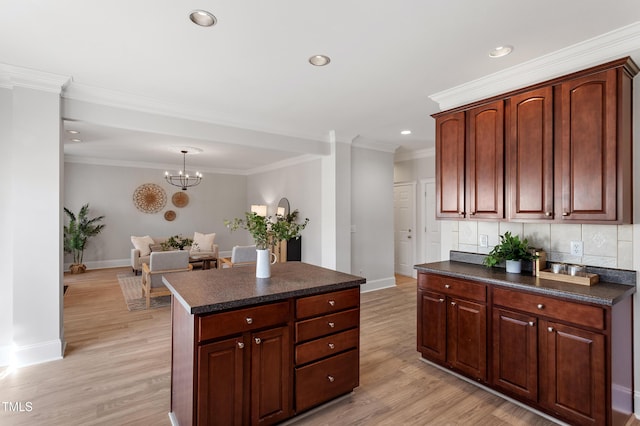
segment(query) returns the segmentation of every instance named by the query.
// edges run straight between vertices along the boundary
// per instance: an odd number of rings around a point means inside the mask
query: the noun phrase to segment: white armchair
[[[222,258],[222,267],[231,267],[244,266],[254,264],[257,262],[257,253],[255,244],[250,246],[234,246],[232,250],[232,254],[231,258]]]
[[[166,288],[162,281],[162,274],[170,272],[190,271],[192,266],[189,262],[189,251],[168,251],[166,252],[152,252],[150,255],[150,264],[143,263],[142,268],[142,288],[143,294],[146,298],[146,308],[150,308],[150,298],[159,296],[170,295],[170,291]]]

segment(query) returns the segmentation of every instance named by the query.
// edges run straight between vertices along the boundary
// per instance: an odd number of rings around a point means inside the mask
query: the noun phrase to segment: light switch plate
[[[582,257],[583,255],[583,241],[571,241],[570,246],[570,254],[574,256],[577,256]]]
[[[488,247],[488,235],[484,234],[480,234],[479,237],[479,241],[480,247]]]

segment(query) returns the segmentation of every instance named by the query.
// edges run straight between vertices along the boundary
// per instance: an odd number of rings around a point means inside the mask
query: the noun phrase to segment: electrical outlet
[[[484,234],[480,234],[479,237],[479,241],[480,247],[488,247],[488,235]]]
[[[582,257],[583,255],[583,241],[571,241],[570,246],[570,254],[574,256]]]

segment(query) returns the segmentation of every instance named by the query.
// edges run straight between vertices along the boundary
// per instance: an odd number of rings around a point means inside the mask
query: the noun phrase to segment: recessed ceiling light
[[[79,131],[75,130],[67,130],[68,133],[73,134],[79,134]]]
[[[413,132],[410,130],[404,130],[400,132],[402,135],[409,135]]]
[[[81,142],[81,139],[76,138],[72,138],[71,141],[72,142]]]
[[[191,21],[197,25],[205,27],[209,27],[214,25],[218,22],[215,16],[209,12],[202,10],[193,10],[189,16]]]
[[[505,46],[499,46],[495,48],[489,52],[489,56],[492,58],[497,58],[505,56],[511,53],[513,49],[513,46],[507,45],[503,45]]]
[[[324,66],[330,63],[330,59],[328,56],[324,55],[314,55],[310,57],[308,61],[313,65],[316,66]]]

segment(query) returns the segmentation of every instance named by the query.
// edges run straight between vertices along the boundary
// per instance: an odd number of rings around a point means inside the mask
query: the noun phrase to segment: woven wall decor
[[[176,207],[180,208],[184,207],[188,204],[189,200],[189,199],[188,195],[184,192],[180,191],[179,192],[175,192],[172,197],[172,202]]]
[[[139,186],[133,193],[133,202],[137,209],[145,213],[156,213],[162,209],[166,204],[167,198],[165,190],[157,184],[147,183]]]
[[[176,215],[175,211],[171,210],[169,210],[165,212],[164,215],[165,220],[169,221],[173,221],[176,217]]]

